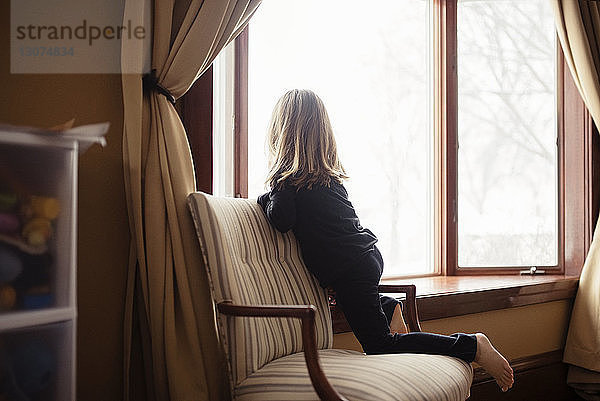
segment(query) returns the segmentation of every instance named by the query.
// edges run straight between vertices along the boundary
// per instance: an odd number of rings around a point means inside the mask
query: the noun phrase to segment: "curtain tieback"
[[[165,96],[170,103],[175,105],[176,100],[169,90],[164,87],[158,83],[158,79],[156,75],[156,69],[152,69],[150,73],[144,74],[142,78],[143,82],[143,86],[146,90],[151,91],[155,91]]]

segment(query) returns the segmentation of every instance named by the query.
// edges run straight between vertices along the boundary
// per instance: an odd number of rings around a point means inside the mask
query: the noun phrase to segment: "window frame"
[[[521,266],[483,267],[459,267],[458,262],[458,220],[457,216],[458,172],[458,130],[457,126],[458,110],[457,43],[457,0],[435,0],[434,5],[435,67],[436,108],[434,114],[436,147],[440,153],[435,157],[440,166],[435,171],[440,176],[436,178],[438,195],[436,235],[439,239],[436,257],[444,275],[516,275],[525,269]],[[557,129],[558,151],[558,260],[557,266],[538,266],[550,274],[579,274],[589,247],[592,232],[591,195],[593,191],[590,181],[592,161],[591,147],[592,127],[591,117],[584,105],[566,65],[561,47],[557,45],[556,65],[557,69]]]
[[[234,147],[235,151],[234,160],[234,192],[236,197],[248,198],[248,56],[249,34],[249,26],[247,26],[238,36],[235,40],[234,56],[235,60],[234,75],[235,75],[234,84]]]
[[[557,47],[557,114],[558,162],[558,266],[538,266],[548,274],[579,276],[589,248],[600,202],[600,185],[592,185],[600,176],[598,152],[600,142],[597,131],[573,81],[559,44]],[[462,267],[458,266],[457,176],[458,167],[457,128],[458,83],[457,76],[457,0],[433,0],[434,92],[434,143],[435,149],[434,182],[436,193],[434,206],[435,210],[434,272],[420,276],[505,275],[519,275],[524,268],[511,266],[493,267]],[[198,189],[207,192],[212,191],[212,70],[199,79],[183,98],[180,109],[194,158]],[[248,197],[248,51],[250,26],[235,39],[234,120],[234,193],[236,197]]]

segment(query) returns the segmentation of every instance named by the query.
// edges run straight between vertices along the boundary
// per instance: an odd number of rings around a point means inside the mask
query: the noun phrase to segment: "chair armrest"
[[[333,388],[327,379],[321,367],[317,350],[315,330],[315,316],[316,308],[312,305],[240,305],[234,304],[230,301],[224,301],[217,304],[218,311],[226,315],[246,317],[274,317],[297,318],[301,319],[302,334],[304,354],[310,378],[314,388],[321,400],[330,401],[348,401]]]
[[[416,285],[407,285],[379,284],[379,293],[406,293],[406,312],[405,316],[408,327],[411,332],[420,332],[421,330],[418,314],[416,300]]]

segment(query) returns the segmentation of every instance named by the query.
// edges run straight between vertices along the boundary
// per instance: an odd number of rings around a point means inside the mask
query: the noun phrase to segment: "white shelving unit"
[[[82,148],[94,142],[104,142],[102,137],[63,135],[35,130],[0,127],[0,194],[18,200],[13,207],[0,203],[0,213],[15,215],[21,221],[21,228],[7,234],[0,224],[0,262],[0,387],[0,399],[59,401],[75,400],[76,326],[77,313],[76,294],[77,172],[78,156]],[[56,199],[60,207],[59,215],[51,223],[53,232],[45,245],[39,245],[34,250],[44,256],[36,255],[28,248],[9,243],[5,237],[27,243],[21,234],[26,219],[23,207],[31,196],[46,197]],[[36,277],[38,271],[43,272]]]

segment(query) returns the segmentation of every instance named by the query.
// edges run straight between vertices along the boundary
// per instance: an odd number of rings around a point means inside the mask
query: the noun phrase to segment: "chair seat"
[[[456,358],[442,356],[411,354],[366,355],[355,351],[335,349],[319,350],[320,361],[327,378],[335,389],[349,400],[364,401],[370,400],[429,401],[463,401],[469,397],[473,371],[470,365]],[[278,400],[319,400],[309,378],[303,353],[296,353],[272,361],[250,375],[235,388],[235,399],[239,401],[254,400],[259,401]]]

